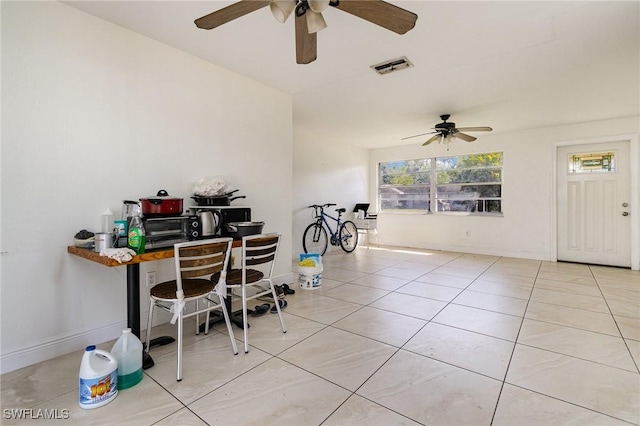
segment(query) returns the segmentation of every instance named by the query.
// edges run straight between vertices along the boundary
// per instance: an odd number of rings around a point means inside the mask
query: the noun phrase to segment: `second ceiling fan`
[[[458,138],[468,142],[474,142],[477,138],[461,132],[475,132],[492,131],[492,128],[487,126],[469,127],[463,127],[457,128],[455,123],[446,121],[450,118],[450,115],[446,114],[439,117],[444,121],[435,125],[432,132],[423,133],[403,138],[401,140],[409,139],[430,134],[435,134],[422,144],[424,146],[428,145],[436,141],[441,142],[450,143],[452,138]]]
[[[300,64],[307,64],[317,59],[317,32],[327,27],[322,12],[329,6],[351,14],[399,34],[404,34],[415,26],[417,15],[411,12],[381,0],[242,0],[237,2],[195,20],[196,27],[203,29],[213,29],[228,22],[269,5],[273,15],[279,22],[284,23],[291,14],[295,14],[296,62]]]

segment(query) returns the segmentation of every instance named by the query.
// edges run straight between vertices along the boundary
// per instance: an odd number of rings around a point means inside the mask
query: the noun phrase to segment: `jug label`
[[[88,379],[80,378],[79,388],[80,390],[79,401],[81,405],[89,406],[102,403],[114,397],[117,393],[117,369],[111,373],[105,376],[92,379]]]

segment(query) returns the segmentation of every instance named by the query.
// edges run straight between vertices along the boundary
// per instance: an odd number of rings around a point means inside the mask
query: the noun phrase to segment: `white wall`
[[[350,146],[344,142],[328,140],[320,136],[307,132],[299,127],[294,127],[293,170],[293,244],[292,255],[297,258],[298,254],[303,252],[302,243],[302,236],[305,229],[313,220],[312,211],[308,206],[314,204],[334,203],[338,205],[329,209],[327,213],[335,215],[335,209],[340,207],[346,208],[349,215],[355,204],[359,202],[369,202],[368,195],[369,185],[368,172],[368,150]],[[342,249],[330,246],[329,250]]]
[[[292,97],[210,64],[169,47],[56,2],[2,2],[2,246],[1,317],[2,372],[117,337],[126,323],[126,268],[107,268],[67,254],[66,246],[72,244],[74,234],[81,229],[98,230],[101,212],[108,207],[119,215],[122,200],[154,195],[161,188],[190,202],[189,184],[203,176],[223,175],[248,198],[233,204],[253,206],[253,219],[266,221],[265,231],[282,231],[283,241],[276,274],[288,274],[291,268],[292,142]],[[174,277],[171,261],[143,263],[141,271],[158,270],[158,280]],[[142,283],[141,327],[145,328],[148,291]]]
[[[378,163],[396,160],[499,151],[503,152],[503,217],[466,215],[434,214],[383,213],[378,216],[378,238],[381,244],[458,251],[545,260],[555,260],[555,224],[553,188],[556,144],[567,141],[591,139],[597,137],[612,136],[612,140],[617,140],[616,135],[638,134],[640,130],[637,117],[502,134],[483,134],[472,144],[457,140],[452,143],[448,152],[445,145],[434,144],[423,148],[419,144],[397,148],[378,149],[370,151],[370,199],[376,199],[376,174]],[[637,222],[640,216],[636,213],[633,219]],[[635,171],[639,169],[640,165],[635,164]]]

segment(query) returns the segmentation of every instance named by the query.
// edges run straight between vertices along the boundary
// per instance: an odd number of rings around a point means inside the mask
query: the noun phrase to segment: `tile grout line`
[[[602,297],[613,320],[620,335],[620,337],[627,350],[632,361],[636,368],[636,372],[640,375],[640,367],[636,361],[630,348],[626,340],[623,335],[617,320],[601,287],[596,276],[593,271],[592,265],[588,265],[590,272],[594,279]]]
[[[529,297],[527,300],[527,304],[524,311],[518,332],[515,338],[514,344],[504,375],[496,401],[495,407],[492,415],[490,424],[492,425],[495,419],[502,394],[506,383],[507,383],[506,379],[508,375],[518,343],[518,341],[531,299],[541,268],[543,262],[539,262],[538,269],[534,281],[533,285],[530,291]]]
[[[393,345],[388,345],[395,348],[394,352],[378,367],[353,391],[349,398],[346,399],[340,406],[341,406],[350,398],[354,395],[356,395],[383,407],[415,422],[417,421],[406,416],[396,412],[396,411],[377,402],[373,401],[358,394],[357,395],[357,391],[363,387],[367,382],[369,380],[379,371],[403,348],[406,343],[424,328],[431,320],[428,320],[424,325],[405,342],[402,346],[398,347],[394,347]],[[370,302],[369,304],[361,306],[358,310],[340,319],[346,318],[354,313],[359,311],[365,307],[367,307],[374,302]],[[338,407],[321,423],[323,423],[331,417],[339,407]],[[434,317],[445,308],[449,305],[447,304],[433,316]],[[397,291],[397,289],[391,291],[386,295],[381,297],[385,297],[389,294],[393,293]],[[362,336],[356,333],[352,333],[361,337],[367,338],[366,336]],[[375,273],[367,273],[367,275],[372,275]],[[331,324],[334,324],[340,320],[338,320]],[[335,327],[340,331],[341,329]],[[343,330],[341,330],[347,332],[349,331]],[[395,264],[400,263],[399,261]],[[414,316],[410,318],[415,318]],[[384,343],[383,341],[379,343]],[[392,267],[392,265],[388,267]],[[411,282],[413,281],[408,281]],[[375,309],[377,308],[372,308]],[[392,311],[387,311],[390,312]],[[374,340],[376,339],[371,339]]]

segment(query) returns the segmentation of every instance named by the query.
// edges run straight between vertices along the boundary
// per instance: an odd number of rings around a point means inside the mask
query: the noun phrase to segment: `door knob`
[[[622,216],[628,216],[629,214],[629,213],[625,211],[625,212],[622,213]]]

